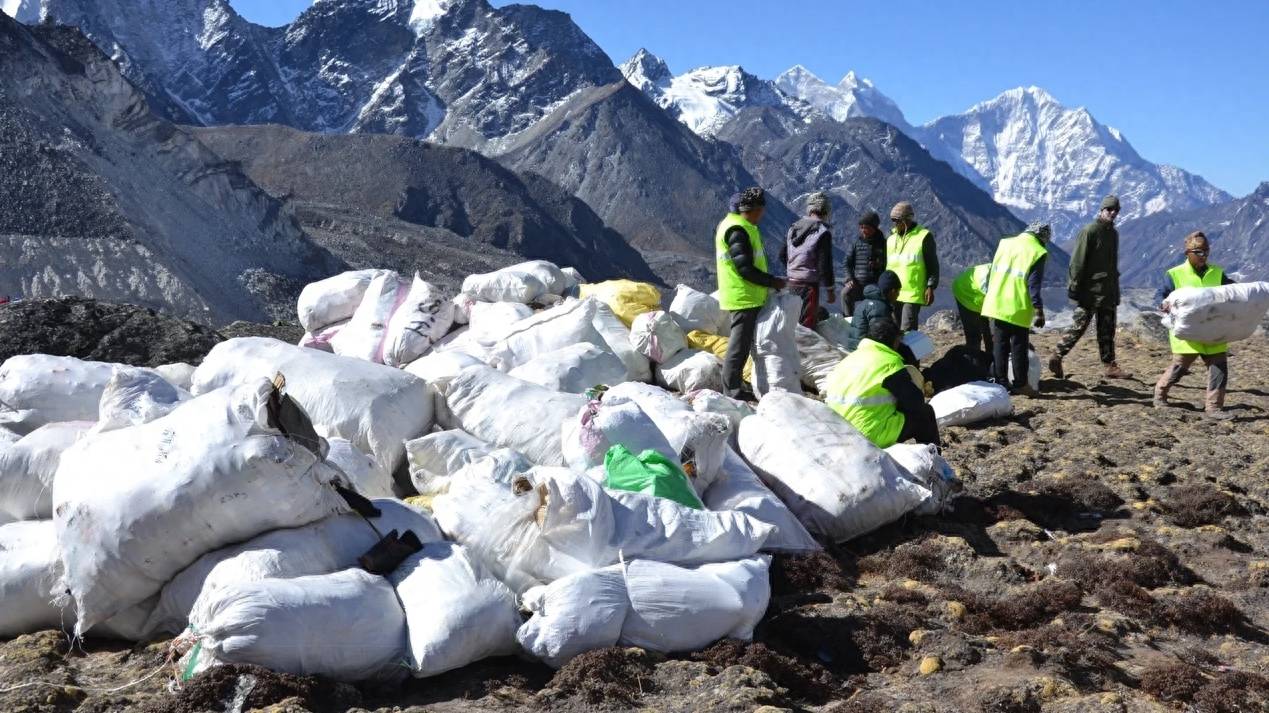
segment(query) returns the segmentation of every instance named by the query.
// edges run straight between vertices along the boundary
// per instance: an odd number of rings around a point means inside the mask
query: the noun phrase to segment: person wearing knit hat
[[[1132,376],[1117,365],[1114,342],[1120,291],[1118,258],[1119,236],[1114,224],[1120,211],[1120,200],[1113,193],[1102,200],[1096,219],[1084,227],[1077,236],[1068,271],[1068,297],[1076,303],[1072,324],[1057,345],[1056,352],[1049,360],[1048,367],[1057,378],[1064,378],[1063,358],[1073,349],[1095,318],[1099,355],[1105,378],[1123,379]]]
[[[1011,393],[1035,397],[1038,393],[1029,383],[1030,328],[1041,328],[1046,324],[1042,295],[1043,276],[1051,230],[1047,223],[1033,222],[1019,235],[1001,240],[993,257],[981,309],[981,317],[990,320],[993,345],[993,373],[996,383],[1007,387]],[[1012,383],[1008,377],[1011,364],[1013,375]]]
[[[757,225],[763,217],[766,202],[765,193],[760,187],[750,187],[733,196],[729,202],[729,211],[716,227],[715,242],[719,305],[731,314],[730,336],[724,362],[724,380],[728,396],[753,401],[753,394],[743,387],[743,368],[753,349],[758,314],[766,302],[771,289],[783,289],[786,281],[769,273],[762,238]]]
[[[826,304],[832,304],[836,299],[832,257],[832,241],[831,226],[828,221],[831,214],[831,201],[825,192],[815,192],[809,196],[806,202],[807,214],[788,229],[785,242],[780,251],[780,258],[786,268],[788,288],[802,299],[802,306],[799,322],[808,328],[814,328],[819,310],[821,289],[825,290]]]
[[[857,305],[848,330],[845,346],[851,350],[855,349],[860,341],[868,335],[871,324],[878,321],[888,321],[897,324],[894,320],[893,307],[901,288],[901,282],[897,273],[887,270],[880,274],[875,284],[864,287],[864,298]],[[909,348],[903,353],[908,363],[915,363],[915,359],[911,357],[911,352]]]
[[[892,230],[886,242],[886,266],[900,277],[901,284],[900,293],[895,308],[895,320],[904,331],[916,330],[919,326],[919,315],[921,307],[931,304],[939,281],[939,266],[933,233],[916,222],[913,206],[906,200],[895,204],[890,213]]]
[[[843,293],[843,305],[846,316],[853,316],[857,303],[864,299],[863,293],[867,286],[874,285],[882,272],[886,270],[886,250],[885,237],[880,230],[880,218],[876,211],[867,211],[858,220],[858,236],[848,249],[846,255],[846,282]]]
[[[1169,390],[1188,372],[1195,361],[1201,358],[1208,370],[1205,409],[1205,414],[1211,418],[1226,419],[1230,416],[1223,408],[1228,381],[1227,345],[1223,343],[1203,343],[1180,339],[1170,332],[1169,337],[1173,360],[1160,376],[1155,386],[1153,403],[1156,408],[1167,407]],[[1220,266],[1208,263],[1210,244],[1204,232],[1196,231],[1186,237],[1184,243],[1185,261],[1166,272],[1157,297],[1160,301],[1160,310],[1166,314],[1171,306],[1166,298],[1173,290],[1190,287],[1209,288],[1233,283]]]

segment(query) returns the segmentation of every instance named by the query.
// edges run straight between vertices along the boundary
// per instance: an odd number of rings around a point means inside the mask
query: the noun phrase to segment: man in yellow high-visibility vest
[[[919,330],[919,315],[921,307],[932,303],[934,291],[939,284],[939,266],[933,233],[916,222],[913,206],[904,200],[893,207],[890,214],[893,227],[886,241],[886,268],[896,273],[900,279],[900,293],[895,306],[895,321],[903,331]]]
[[[1227,345],[1222,343],[1203,343],[1183,340],[1170,333],[1169,337],[1173,360],[1157,381],[1154,394],[1154,407],[1165,407],[1168,402],[1168,391],[1182,378],[1197,359],[1201,358],[1208,369],[1205,412],[1211,418],[1226,419],[1230,416],[1223,409],[1228,380]],[[1220,266],[1207,263],[1211,245],[1204,233],[1196,231],[1185,238],[1185,262],[1167,271],[1166,283],[1159,290],[1161,300],[1174,290],[1187,287],[1215,287],[1233,283]],[[1160,307],[1163,312],[1169,311],[1168,301],[1162,301]]]
[[[1033,396],[1039,395],[1028,383],[1029,369],[1028,356],[1030,328],[1045,326],[1045,317],[1041,293],[1047,250],[1046,245],[1052,233],[1049,224],[1039,222],[1030,224],[1022,234],[1000,240],[993,259],[982,308],[982,317],[990,319],[994,344],[993,371],[995,382],[1009,388],[1011,393]],[[1014,379],[1008,383],[1008,372],[1011,361]]]
[[[728,213],[717,226],[715,240],[719,300],[721,307],[731,313],[730,335],[724,361],[724,383],[729,397],[753,401],[754,395],[743,385],[743,368],[753,349],[758,316],[767,300],[769,289],[783,289],[785,281],[768,273],[763,243],[757,226],[765,211],[765,193],[761,188],[751,187],[732,197]]]
[[[873,443],[882,448],[912,439],[919,443],[940,445],[940,436],[936,417],[907,368],[899,351],[900,333],[893,321],[886,319],[871,321],[867,337],[861,340],[857,348],[839,363],[829,375],[825,388],[825,403]]]

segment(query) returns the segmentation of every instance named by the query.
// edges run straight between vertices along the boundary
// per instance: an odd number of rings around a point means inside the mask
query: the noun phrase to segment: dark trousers
[[[753,350],[757,320],[761,308],[732,310],[729,340],[723,366],[724,382],[728,395],[734,398],[739,396],[744,388],[743,371],[746,362]]]
[[[996,383],[1007,386],[1013,390],[1027,385],[1029,373],[1028,352],[1030,332],[1028,328],[993,319],[991,323],[992,337],[994,341],[993,373]],[[1012,383],[1008,383],[1008,371],[1010,359],[1012,362],[1014,378]]]
[[[843,299],[844,311],[846,316],[853,316],[854,306],[859,302],[863,300],[863,292],[865,285],[861,283],[856,282],[853,289],[845,289],[843,293]]]
[[[789,280],[787,284],[788,290],[801,298],[802,302],[799,323],[805,327],[813,329],[817,322],[817,315],[819,307],[819,285],[814,283],[807,283]]]
[[[911,303],[896,302],[893,307],[895,322],[903,332],[919,330],[919,314],[923,305]]]
[[[1072,325],[1066,332],[1057,346],[1058,357],[1065,357],[1073,348],[1086,331],[1091,321],[1096,318],[1096,331],[1100,360],[1104,364],[1113,364],[1116,360],[1114,340],[1116,328],[1116,317],[1117,309],[1115,304],[1097,307],[1078,306],[1074,312]]]
[[[976,313],[971,311],[958,302],[957,306],[963,330],[965,341],[965,345],[971,349],[990,355],[994,353],[991,329],[987,319]]]
[[[925,412],[915,417],[911,414],[906,414],[903,426],[898,437],[898,442],[903,443],[911,439],[917,443],[941,446],[935,413],[927,403],[923,408]]]

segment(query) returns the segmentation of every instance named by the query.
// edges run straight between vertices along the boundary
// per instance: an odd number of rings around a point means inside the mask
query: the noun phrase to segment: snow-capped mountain
[[[1198,176],[1175,167],[1154,164],[1141,157],[1119,131],[1096,121],[1086,108],[1067,108],[1039,87],[1012,89],[961,114],[939,118],[925,125],[921,131],[926,145],[941,144],[956,152],[988,182],[995,198],[1023,218],[1041,217],[1051,219],[1058,240],[1069,240],[1083,223],[1092,219],[1103,195],[1114,192],[1120,196],[1125,220],[1165,211],[1182,210],[1228,200],[1230,196]]]
[[[677,76],[673,75],[664,61],[644,49],[640,50],[619,67],[628,81],[698,135],[712,138],[721,126],[746,107],[769,107],[786,108],[798,115],[809,114],[809,107],[795,98],[783,94],[772,82],[758,78],[737,65],[698,68]]]
[[[867,78],[861,78],[853,71],[848,72],[838,84],[830,85],[801,65],[796,65],[778,76],[774,81],[774,86],[787,95],[801,100],[835,120],[843,121],[849,118],[868,117],[879,119],[896,127],[911,137],[914,132],[900,108]]]

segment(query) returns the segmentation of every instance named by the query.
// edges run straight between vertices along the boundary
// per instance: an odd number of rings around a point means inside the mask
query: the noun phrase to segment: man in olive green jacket
[[[1076,303],[1072,324],[1057,346],[1057,353],[1050,358],[1048,366],[1057,378],[1065,377],[1061,359],[1073,349],[1095,317],[1100,360],[1104,366],[1104,375],[1108,378],[1127,378],[1132,376],[1117,366],[1114,343],[1118,305],[1120,300],[1118,257],[1119,238],[1114,223],[1120,211],[1118,196],[1108,195],[1103,200],[1097,218],[1079,232],[1071,259],[1068,276],[1068,297]]]

